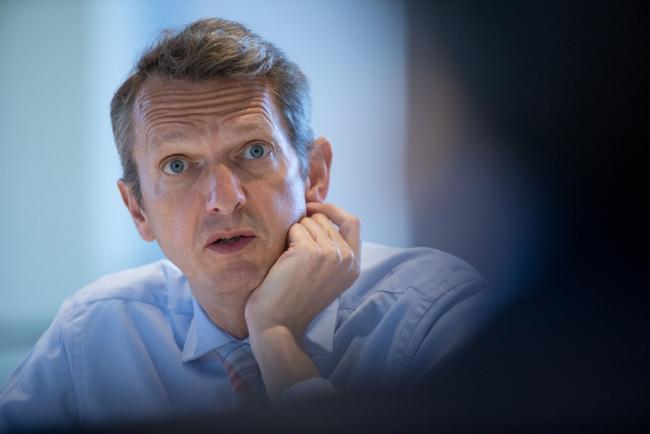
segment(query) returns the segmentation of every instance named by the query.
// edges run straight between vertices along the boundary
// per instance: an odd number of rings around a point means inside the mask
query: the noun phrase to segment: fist
[[[276,326],[287,327],[296,339],[301,338],[312,319],[345,290],[351,286],[358,277],[360,269],[360,222],[358,218],[331,204],[307,203],[307,216],[291,226],[288,235],[288,248],[271,268],[263,282],[251,295],[247,303],[245,313],[247,325],[251,334],[260,332]]]

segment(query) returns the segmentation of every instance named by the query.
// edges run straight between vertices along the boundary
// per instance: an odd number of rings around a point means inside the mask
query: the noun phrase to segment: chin
[[[261,284],[266,276],[268,269],[263,269],[252,264],[237,264],[239,265],[229,267],[219,273],[213,279],[213,286],[218,289],[218,293],[239,294],[248,296]]]

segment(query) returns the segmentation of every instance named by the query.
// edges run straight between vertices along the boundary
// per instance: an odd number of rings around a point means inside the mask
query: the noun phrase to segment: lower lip
[[[249,243],[253,241],[255,237],[251,236],[242,236],[239,240],[227,243],[216,243],[210,244],[207,248],[218,253],[223,254],[230,254],[238,252],[245,248]]]

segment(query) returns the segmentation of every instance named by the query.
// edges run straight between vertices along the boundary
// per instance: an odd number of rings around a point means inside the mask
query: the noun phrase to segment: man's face
[[[287,139],[284,124],[270,91],[262,81],[246,82],[218,78],[197,82],[177,81],[161,78],[150,78],[144,85],[135,101],[133,118],[135,137],[134,156],[138,167],[143,198],[142,220],[137,226],[144,239],[156,239],[166,256],[185,273],[197,298],[204,303],[214,302],[216,294],[225,300],[246,298],[262,281],[273,264],[286,248],[286,238],[289,227],[305,214],[306,181],[301,177],[297,155]]]

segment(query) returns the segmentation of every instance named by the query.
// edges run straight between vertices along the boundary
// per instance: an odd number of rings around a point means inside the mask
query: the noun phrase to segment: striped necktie
[[[219,355],[229,376],[235,398],[235,404],[236,408],[242,408],[252,406],[262,405],[267,401],[265,388],[259,367],[255,359],[249,344],[240,342],[231,342],[217,349]]]

